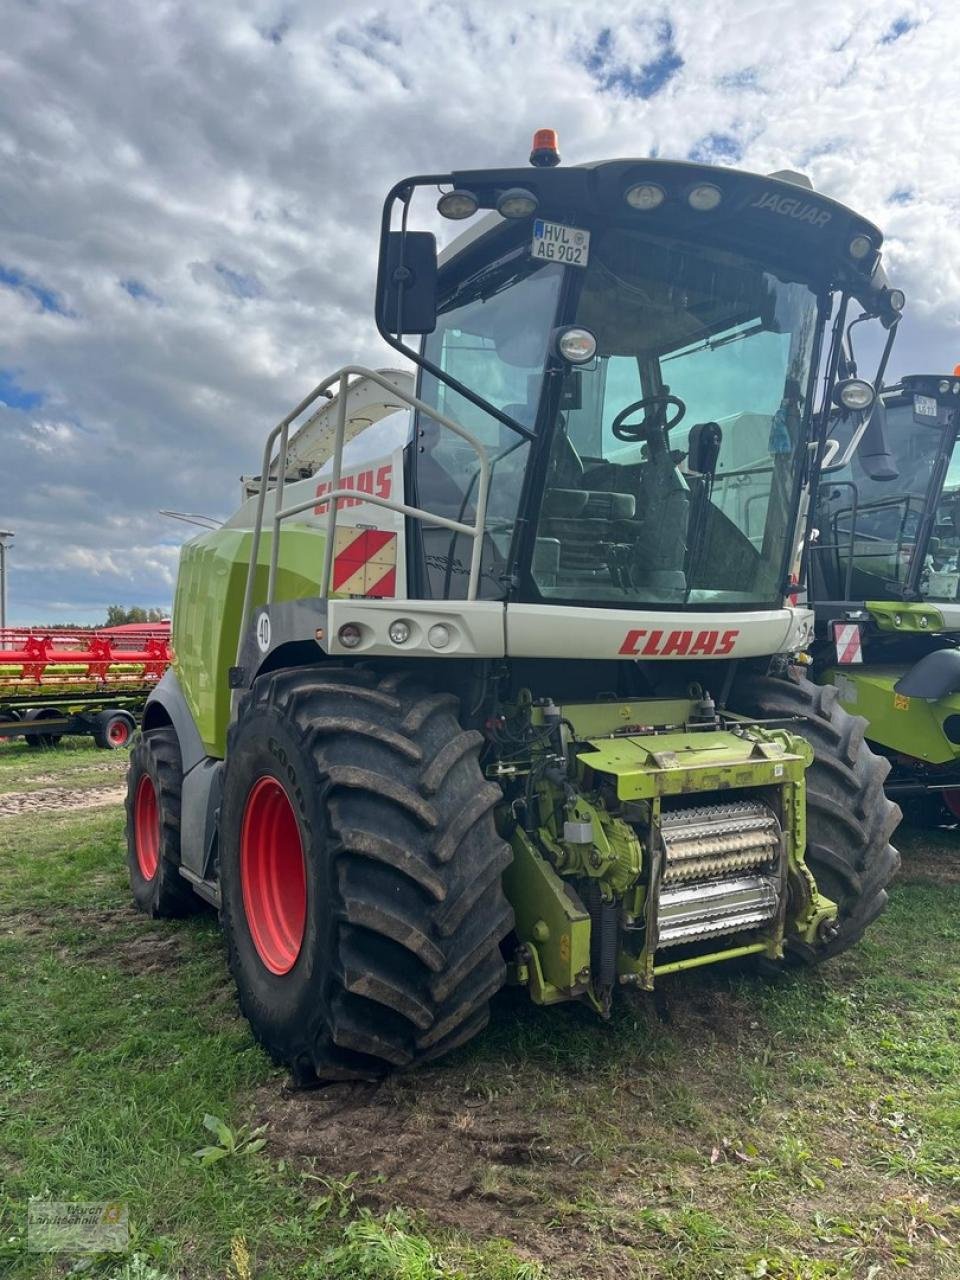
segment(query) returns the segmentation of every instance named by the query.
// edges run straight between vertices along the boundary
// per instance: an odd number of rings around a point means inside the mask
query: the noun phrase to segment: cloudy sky
[[[526,162],[533,127],[556,127],[566,163],[622,155],[702,159],[762,171],[796,167],[885,229],[887,271],[911,299],[892,372],[952,368],[960,359],[960,55],[960,25],[951,0],[669,0],[665,3],[469,0],[179,2],[174,0],[5,0],[0,69],[0,526],[16,530],[9,585],[11,621],[99,620],[109,602],[164,607],[171,599],[179,543],[188,530],[156,515],[161,507],[225,516],[236,504],[239,473],[255,470],[264,432],[323,375],[347,360],[397,365],[374,336],[371,303],[379,206],[387,187],[408,173]]]

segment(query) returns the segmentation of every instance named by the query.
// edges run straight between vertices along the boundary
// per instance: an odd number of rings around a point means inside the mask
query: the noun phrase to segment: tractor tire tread
[[[188,882],[179,874],[180,856],[182,768],[179,744],[173,727],[163,727],[140,734],[133,744],[127,775],[126,815],[127,861],[135,903],[138,909],[155,918],[178,918],[198,911],[200,903]],[[152,772],[156,784],[160,833],[160,861],[154,881],[145,882],[139,872],[135,843],[134,805],[138,784],[145,771]]]
[[[866,722],[841,708],[835,687],[815,685],[794,668],[783,676],[747,676],[736,683],[730,704],[737,712],[766,720],[783,719],[785,728],[805,738],[814,751],[814,760],[806,770],[807,834],[806,862],[823,893],[839,903],[839,932],[827,942],[787,944],[794,958],[814,964],[845,951],[859,941],[869,924],[881,914],[887,903],[887,888],[898,872],[901,857],[889,841],[901,818],[900,808],[886,797],[883,787],[890,763],[870,750],[865,739]]]
[[[310,980],[309,995],[316,989],[316,1013],[278,1026],[258,1017],[257,999],[248,999],[224,892],[229,961],[240,990],[241,1006],[263,1047],[302,1076],[309,1062],[317,1079],[368,1078],[391,1068],[409,1066],[464,1043],[486,1025],[489,1001],[504,984],[507,972],[500,945],[514,925],[500,878],[512,855],[494,825],[493,808],[503,793],[484,779],[478,762],[483,736],[458,723],[459,700],[449,694],[425,690],[402,671],[379,679],[360,667],[321,671],[278,671],[259,678],[242,701],[228,738],[227,771],[252,717],[278,717],[311,767],[307,783],[318,796],[321,828],[306,855],[329,866],[329,923],[324,934],[323,979]]]

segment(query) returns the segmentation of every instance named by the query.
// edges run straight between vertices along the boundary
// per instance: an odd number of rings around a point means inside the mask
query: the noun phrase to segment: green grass
[[[205,913],[183,922],[148,921],[130,909],[122,860],[122,817],[115,808],[0,819],[0,1273],[15,1280],[64,1275],[64,1261],[23,1252],[27,1199],[121,1200],[130,1208],[131,1254],[97,1260],[84,1274],[107,1280],[507,1280],[623,1276],[732,1280],[857,1280],[901,1273],[957,1280],[960,1270],[960,893],[956,836],[904,834],[905,872],[885,916],[858,949],[820,971],[768,982],[744,970],[706,970],[666,983],[657,1004],[638,996],[620,1001],[609,1024],[571,1006],[542,1012],[509,991],[496,1002],[491,1030],[448,1062],[388,1082],[292,1097],[238,1015],[214,916]],[[86,747],[22,758],[10,747],[0,750],[0,787],[27,789],[32,777],[105,756]]]
[[[105,751],[94,746],[89,738],[67,736],[54,748],[31,749],[25,741],[0,739],[0,796],[14,792],[27,792],[53,786],[76,788],[91,786],[105,786],[121,780],[125,770],[125,753]]]

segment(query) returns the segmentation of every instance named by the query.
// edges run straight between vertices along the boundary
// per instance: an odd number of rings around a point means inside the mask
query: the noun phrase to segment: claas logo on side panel
[[[706,656],[723,657],[731,653],[740,634],[739,629],[721,631],[717,630],[675,630],[671,631],[636,629],[628,632],[619,650],[620,654],[626,656],[661,657],[693,657]]]

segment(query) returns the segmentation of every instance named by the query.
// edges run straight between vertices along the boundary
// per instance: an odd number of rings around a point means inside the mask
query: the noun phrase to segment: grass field
[[[24,1252],[27,1200],[120,1200],[129,1207],[131,1253],[86,1261],[81,1274],[103,1280],[442,1280],[533,1280],[537,1277],[780,1278],[960,1277],[960,834],[901,832],[904,869],[887,914],[859,949],[816,973],[769,983],[742,972],[705,970],[664,985],[657,1001],[629,995],[606,1025],[576,1007],[540,1012],[509,991],[496,1002],[491,1030],[440,1066],[387,1081],[295,1094],[255,1045],[237,1011],[213,914],[177,923],[148,921],[129,907],[122,853],[122,759],[82,745],[35,753],[15,744],[0,748],[0,1274],[13,1279],[67,1275],[71,1260]]]

